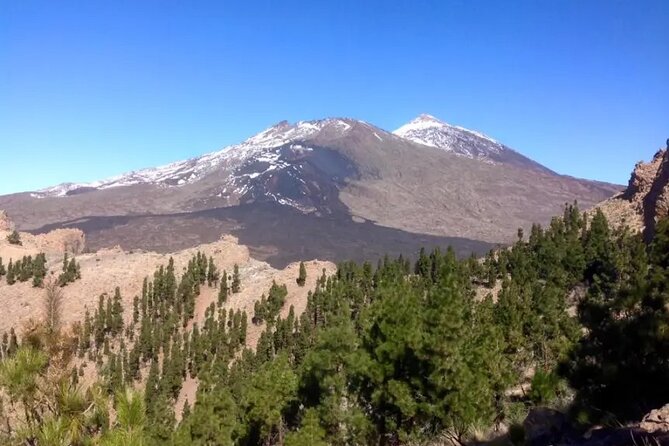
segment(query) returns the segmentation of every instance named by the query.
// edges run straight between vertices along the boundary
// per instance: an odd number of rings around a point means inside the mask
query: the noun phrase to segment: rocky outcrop
[[[523,427],[525,434],[525,444],[532,446],[537,446],[551,444],[571,444],[579,437],[564,414],[553,409],[541,407],[531,409],[523,423]]]
[[[45,234],[42,234],[35,236],[35,243],[41,251],[48,252],[68,252],[74,254],[78,254],[82,253],[85,247],[85,236],[82,230],[69,228],[67,229],[57,229]]]
[[[606,215],[611,223],[617,226],[628,226],[632,229],[642,231],[647,239],[651,238],[658,220],[669,215],[669,149],[662,149],[657,152],[651,161],[646,163],[642,162],[637,163],[631,176],[626,190],[610,199],[605,201],[598,206]]]
[[[654,232],[655,226],[658,220],[669,215],[669,150],[666,149],[657,153],[653,161],[658,164],[652,183],[648,191],[643,198],[643,211],[645,227],[645,234],[646,238],[650,239]]]
[[[639,424],[639,428],[651,433],[660,433],[669,434],[669,403],[661,408],[654,410],[647,414]]]
[[[648,194],[654,182],[655,177],[657,176],[660,165],[666,153],[666,150],[659,150],[650,162],[638,162],[635,166],[630,178],[627,189],[621,194],[626,198],[633,202],[637,205],[641,204],[637,197],[643,197]]]
[[[0,210],[0,231],[13,231],[15,227],[13,222],[12,222],[7,214],[5,210]]]
[[[0,244],[4,247],[0,252],[0,258],[3,254],[8,258],[23,255],[32,255],[38,252],[53,253],[59,253],[68,252],[74,254],[79,254],[83,252],[85,247],[85,234],[81,230],[76,228],[58,229],[43,234],[35,235],[24,232],[20,232],[21,245],[10,246],[6,241],[6,235],[17,228],[4,209],[0,211]]]

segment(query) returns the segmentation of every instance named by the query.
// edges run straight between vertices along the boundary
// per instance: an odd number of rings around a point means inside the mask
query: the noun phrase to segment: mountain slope
[[[550,173],[555,173],[534,161],[522,155],[492,138],[479,132],[448,124],[428,114],[421,114],[415,119],[395,130],[393,134],[410,140],[417,143],[441,149],[468,158],[486,162],[516,165],[520,167],[535,169]]]
[[[198,157],[153,168],[139,170],[91,183],[65,183],[35,192],[33,196],[39,198],[70,195],[104,189],[142,184],[149,184],[171,186],[179,186],[193,183],[222,167],[238,166],[249,161],[267,162],[267,170],[284,167],[272,154],[274,149],[286,146],[292,142],[304,140],[318,132],[337,129],[343,134],[351,127],[343,120],[337,118],[310,122],[302,121],[293,125],[283,121],[236,145],[226,147],[221,150]],[[298,144],[294,149],[303,149]]]
[[[0,208],[6,209],[22,230],[38,231],[60,225],[83,228],[91,245],[120,244],[127,248],[166,249],[211,238],[211,228],[229,232],[256,225],[251,219],[261,215],[269,220],[268,235],[254,230],[243,243],[266,252],[275,252],[278,246],[287,247],[278,241],[287,232],[305,232],[313,235],[295,242],[292,251],[299,252],[301,243],[327,250],[313,228],[320,225],[330,231],[328,221],[361,225],[364,231],[349,230],[359,238],[377,241],[364,252],[381,255],[392,248],[392,239],[402,239],[418,248],[423,233],[436,237],[431,243],[470,246],[472,241],[482,241],[480,248],[503,241],[519,227],[527,227],[534,222],[545,222],[567,202],[577,200],[586,208],[616,193],[617,186],[558,175],[490,138],[423,116],[393,134],[360,120],[344,118],[279,123],[235,146],[158,168],[147,169],[88,184],[64,184],[40,191],[0,197]],[[129,223],[126,217],[145,220],[164,216],[179,230],[169,231],[171,247],[150,223]],[[331,258],[339,260],[352,251],[336,249]],[[132,226],[142,237],[135,237],[122,229]],[[380,226],[400,231],[394,236]],[[194,228],[193,220],[208,230]],[[139,244],[128,242],[142,238]]]

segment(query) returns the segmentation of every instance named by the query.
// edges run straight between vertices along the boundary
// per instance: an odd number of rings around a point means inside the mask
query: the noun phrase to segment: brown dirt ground
[[[82,320],[87,307],[91,313],[96,309],[99,294],[112,294],[116,286],[120,287],[126,318],[131,317],[132,299],[140,294],[144,277],[152,276],[157,267],[168,262],[169,258],[173,256],[177,273],[183,270],[191,258],[199,251],[213,257],[218,269],[231,272],[235,263],[239,265],[242,285],[241,292],[232,296],[225,307],[244,310],[252,316],[254,302],[268,290],[273,280],[280,284],[286,283],[289,290],[285,312],[292,303],[298,313],[304,308],[307,291],[312,288],[323,267],[330,273],[336,268],[332,263],[315,260],[306,263],[308,274],[307,287],[298,287],[295,282],[299,264],[292,264],[282,270],[274,269],[266,263],[251,258],[247,247],[239,244],[235,237],[225,236],[218,241],[168,254],[141,251],[127,252],[118,248],[104,249],[94,253],[77,255],[76,259],[81,265],[82,278],[64,287],[63,318],[66,325]],[[30,318],[37,319],[41,316],[41,297],[44,290],[32,287],[31,281],[10,286],[2,279],[0,286],[0,334],[12,327],[19,330]],[[0,255],[6,265],[10,259],[37,254],[45,246],[34,241],[35,236],[23,233],[24,246],[9,245],[0,233]],[[216,290],[204,286],[197,302],[195,320],[202,321],[206,307],[216,299]],[[62,260],[62,250],[53,249],[47,252],[49,275],[58,276]],[[260,332],[256,333],[253,324],[249,324],[249,345],[254,347]]]

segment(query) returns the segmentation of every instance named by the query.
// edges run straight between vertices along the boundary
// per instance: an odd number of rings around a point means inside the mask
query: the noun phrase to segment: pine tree
[[[35,287],[41,287],[47,272],[46,267],[46,258],[44,253],[39,253],[35,258],[32,263],[33,285]]]
[[[13,230],[9,235],[7,235],[6,239],[10,244],[15,245],[22,245],[22,243],[20,235],[17,230]]]
[[[300,427],[297,431],[288,433],[286,437],[285,446],[328,446],[328,442],[326,438],[326,431],[321,427],[319,418],[316,409],[307,409],[301,422]]]
[[[234,267],[233,271],[233,275],[231,289],[232,293],[238,293],[240,290],[240,286],[241,284],[240,279],[239,268],[237,264],[235,264]]]
[[[140,311],[139,304],[140,304],[139,300],[139,296],[135,296],[133,299],[133,324],[137,324],[139,321]]]
[[[198,396],[197,404],[195,404],[189,417],[185,417],[175,433],[174,444],[185,445],[233,445],[240,441],[239,435],[247,430],[246,424],[241,421],[243,413],[235,398],[227,386],[218,386],[211,391]]]
[[[240,334],[239,341],[241,345],[245,345],[246,341],[247,331],[247,327],[248,323],[247,318],[247,314],[244,310],[241,317],[240,330]]]
[[[623,260],[630,268],[615,268],[611,277],[619,277],[618,281],[606,283],[595,280],[592,286],[596,292],[590,292],[579,308],[579,315],[587,331],[587,335],[572,352],[560,371],[577,391],[577,405],[595,421],[599,421],[603,413],[611,413],[619,420],[635,420],[654,407],[660,407],[669,397],[669,389],[666,379],[669,374],[669,366],[666,360],[669,349],[669,339],[666,335],[669,330],[669,301],[668,284],[669,220],[659,221],[647,256],[640,236],[624,237],[617,242],[627,244],[623,251],[628,259]],[[589,234],[587,240],[589,265],[597,265],[597,274],[610,268],[606,263],[614,264],[611,258],[617,254],[603,236],[596,238],[598,234],[607,234],[600,224],[596,234]],[[594,218],[590,232],[595,230]],[[597,411],[589,411],[590,407],[597,407]],[[604,257],[605,262],[599,262],[600,257]]]
[[[219,278],[219,274],[213,260],[213,257],[210,256],[207,271],[207,278],[208,286],[216,286],[218,282]]]
[[[121,333],[123,329],[123,307],[121,301],[121,297],[120,288],[116,286],[111,309],[111,332],[113,336],[115,336]]]
[[[62,272],[58,279],[59,284],[63,287],[81,278],[80,265],[76,262],[75,258],[68,259],[67,251],[64,255],[63,260]]]
[[[93,330],[95,345],[98,350],[103,345],[105,337],[105,323],[106,317],[104,305],[104,295],[100,295],[98,299],[98,307],[95,313],[94,320],[94,326]]]
[[[304,286],[306,281],[307,274],[306,269],[304,262],[301,261],[299,267],[299,275],[296,281],[299,286]]]
[[[114,323],[114,315],[111,297],[107,296],[106,303],[104,323],[104,328],[106,333],[111,333],[113,329]]]
[[[221,306],[227,301],[227,298],[229,293],[227,277],[227,273],[224,269],[222,277],[221,284],[218,296],[218,305]]]
[[[90,346],[90,339],[92,332],[92,327],[89,310],[86,307],[84,318],[83,330],[80,337],[79,350],[79,357],[83,359],[85,352],[89,350]]]
[[[182,421],[186,419],[190,416],[191,412],[191,409],[188,401],[187,398],[184,402],[184,404],[182,410]]]
[[[175,424],[174,410],[172,402],[166,395],[158,394],[157,399],[152,404],[151,412],[149,417],[150,421],[148,428],[149,434],[155,444],[163,444],[170,440]]]
[[[7,273],[6,280],[8,285],[13,285],[16,281],[16,274],[14,266],[12,262],[12,258],[10,260],[7,267]]]
[[[297,377],[291,368],[288,359],[285,355],[281,355],[275,360],[262,365],[258,371],[252,376],[243,390],[242,403],[250,424],[258,430],[261,441],[265,444],[269,444],[271,438],[277,436],[280,440],[284,437],[286,429],[286,422],[284,416],[284,412],[295,399],[298,385]]]
[[[147,378],[145,390],[145,402],[149,416],[153,416],[153,406],[155,402],[158,395],[158,386],[160,377],[159,374],[158,364],[157,360],[153,360],[151,364]]]
[[[33,260],[31,256],[24,256],[19,264],[18,262],[19,268],[19,278],[18,276],[20,282],[26,282],[33,274]]]

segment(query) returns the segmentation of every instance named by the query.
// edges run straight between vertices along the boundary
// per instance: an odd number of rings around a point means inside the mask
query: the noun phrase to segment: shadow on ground
[[[379,226],[371,222],[356,223],[346,214],[319,216],[302,213],[292,208],[270,203],[256,203],[238,206],[175,214],[101,217],[95,216],[45,226],[29,232],[36,234],[59,228],[80,228],[86,235],[87,250],[92,250],[119,245],[128,250],[139,249],[168,252],[218,240],[222,234],[231,234],[239,238],[240,243],[249,246],[253,257],[270,263],[273,267],[282,268],[290,262],[305,259],[375,261],[385,255],[396,256],[400,254],[413,257],[421,247],[430,248],[452,246],[459,256],[469,256],[472,252],[480,254],[488,251],[493,245],[483,242],[464,238],[435,236],[415,233]]]

